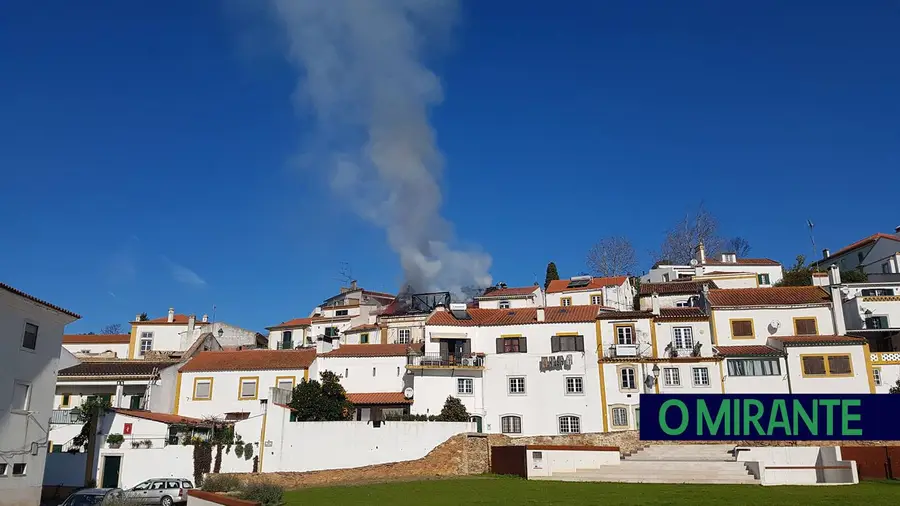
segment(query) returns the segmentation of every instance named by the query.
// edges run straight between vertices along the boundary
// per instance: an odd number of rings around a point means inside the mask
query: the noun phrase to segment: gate
[[[491,473],[501,475],[514,475],[527,479],[526,446],[495,446],[491,448]]]
[[[841,446],[841,453],[844,460],[856,460],[859,479],[879,480],[900,478],[900,447],[874,446],[870,447],[854,446]]]

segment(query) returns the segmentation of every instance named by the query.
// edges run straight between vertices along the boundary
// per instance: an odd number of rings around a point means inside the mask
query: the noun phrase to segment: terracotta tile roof
[[[383,405],[406,404],[412,404],[412,400],[405,398],[403,392],[378,392],[374,393],[347,393],[348,400],[355,405]]]
[[[652,293],[657,293],[660,295],[698,294],[702,291],[703,284],[708,284],[710,289],[718,289],[713,281],[700,282],[696,281],[671,281],[673,282],[651,283],[641,283],[639,293],[641,295],[652,295]]]
[[[706,273],[702,276],[732,275],[756,275],[755,273],[744,271],[711,271]]]
[[[63,335],[62,344],[130,344],[130,334],[72,334],[70,335]]]
[[[738,345],[736,346],[716,346],[715,349],[717,355],[738,357],[743,356],[780,356],[785,354],[781,351],[771,347],[763,345]]]
[[[176,424],[180,423],[198,425],[209,425],[208,423],[200,419],[181,416],[173,414],[117,408],[113,408],[109,410],[119,414],[169,424]]]
[[[375,324],[361,324],[344,331],[343,330],[343,334],[355,333],[364,332],[373,332],[378,331],[380,327]]]
[[[476,299],[493,298],[506,298],[523,297],[531,295],[540,288],[537,286],[529,286],[525,287],[510,287],[504,288],[490,287],[479,297]]]
[[[168,322],[168,315],[162,317],[141,321],[136,321],[130,323],[134,324],[161,324],[182,325],[186,325],[189,321],[189,315],[181,314],[175,314],[172,322]],[[195,325],[208,325],[210,322],[204,322],[199,318],[195,318]]]
[[[654,319],[658,321],[674,321],[690,319],[699,319],[708,320],[709,316],[705,314],[701,308],[695,307],[681,307],[679,308],[660,308],[660,315]]]
[[[598,314],[597,319],[601,320],[620,319],[642,319],[655,317],[651,311],[603,311]]]
[[[472,318],[467,320],[458,320],[448,311],[437,311],[427,320],[426,325],[438,325],[470,327],[475,326],[494,326],[532,324],[537,324],[537,308],[497,309],[487,309],[471,308],[466,310]],[[585,306],[551,307],[544,308],[545,314],[545,323],[570,323],[591,322],[595,320],[600,307],[598,306],[585,305]]]
[[[814,263],[820,264],[853,250],[867,245],[880,239],[886,239],[900,242],[900,235],[895,234],[877,233],[872,235],[851,244],[841,249],[827,257],[819,260],[815,260]]]
[[[766,258],[737,258],[735,262],[724,262],[719,259],[706,258],[706,265],[773,265],[771,266],[780,265],[780,262]]]
[[[353,316],[336,316],[332,317],[320,316],[316,316],[311,318],[311,323],[330,322],[340,322],[352,320]]]
[[[295,318],[281,323],[277,325],[270,327],[266,327],[267,330],[286,328],[309,326],[312,322],[312,318]]]
[[[770,339],[780,341],[783,345],[788,346],[819,345],[850,345],[857,344],[861,345],[866,343],[866,339],[857,337],[834,335],[805,335],[801,336],[770,336]]]
[[[337,349],[331,351],[319,356],[328,357],[377,357],[406,356],[410,350],[417,351],[421,351],[422,343],[408,345],[406,344],[374,344],[342,345]]]
[[[575,288],[568,288],[568,284],[572,281],[568,279],[552,280],[546,289],[546,293],[556,293],[595,290],[601,289],[605,286],[615,286],[622,285],[628,279],[627,276],[615,276],[613,277],[600,277],[592,278],[589,284],[586,286]]]
[[[111,360],[99,360],[93,361],[87,360],[58,372],[58,377],[62,378],[83,377],[128,377],[150,377],[155,369],[161,370],[179,363],[175,361],[162,361],[113,359]]]
[[[233,351],[205,351],[199,353],[178,370],[181,372],[278,370],[308,369],[314,360],[316,355],[315,350],[255,350]]]
[[[710,304],[715,307],[722,306],[726,307],[743,306],[790,305],[827,304],[831,301],[828,293],[820,287],[810,286],[799,286],[795,287],[745,288],[710,290],[709,295]]]
[[[65,314],[74,318],[79,319],[82,317],[75,313],[28,294],[13,287],[0,282],[0,288],[14,294],[46,307]]]

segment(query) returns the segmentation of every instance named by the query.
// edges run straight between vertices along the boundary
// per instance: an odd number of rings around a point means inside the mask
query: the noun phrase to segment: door
[[[635,416],[634,414],[635,422],[635,428],[639,430],[640,428],[640,409],[639,407],[635,407]]]
[[[141,404],[143,397],[144,396],[138,395],[134,395],[130,397],[130,409],[135,410],[140,410],[141,408]]]
[[[476,429],[478,433],[482,433],[482,417],[478,416],[472,416],[469,420],[476,423]]]
[[[101,486],[104,488],[119,488],[119,477],[122,457],[108,455],[103,457],[103,472],[101,482]]]

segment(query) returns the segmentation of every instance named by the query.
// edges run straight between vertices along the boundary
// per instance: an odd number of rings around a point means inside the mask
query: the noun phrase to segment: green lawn
[[[869,482],[854,486],[784,487],[764,487],[756,485],[677,485],[594,483],[532,481],[514,478],[498,477],[471,478],[389,483],[369,485],[299,489],[285,493],[286,506],[328,504],[344,506],[357,505],[417,506],[464,505],[571,505],[592,504],[613,505],[714,504],[766,506],[776,504],[796,506],[854,504],[897,504],[900,500],[900,483]]]

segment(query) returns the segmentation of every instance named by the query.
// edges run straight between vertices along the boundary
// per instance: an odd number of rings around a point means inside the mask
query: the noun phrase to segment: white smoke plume
[[[295,98],[301,110],[311,112],[316,121],[318,138],[308,163],[329,169],[331,188],[350,203],[360,215],[385,229],[390,247],[398,253],[405,280],[415,291],[446,290],[459,294],[465,286],[490,286],[490,255],[477,251],[456,249],[453,228],[440,214],[442,196],[440,184],[443,162],[427,113],[443,99],[439,78],[423,64],[425,48],[446,39],[456,18],[456,0],[272,0],[276,17],[287,33],[289,63],[296,67],[300,76]]]

